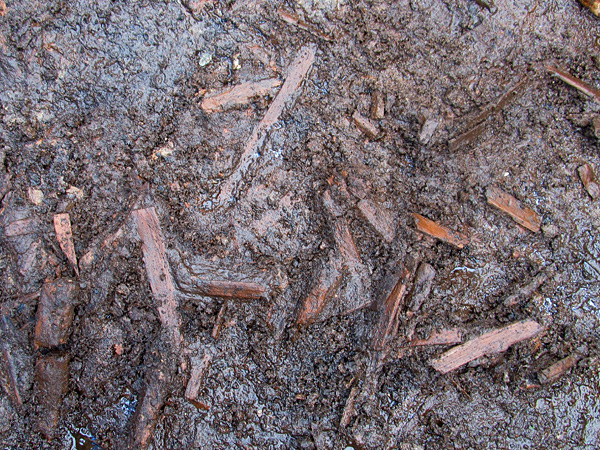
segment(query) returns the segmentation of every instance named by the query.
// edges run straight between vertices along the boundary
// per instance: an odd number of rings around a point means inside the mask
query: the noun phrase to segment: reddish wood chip
[[[357,127],[371,139],[376,139],[379,137],[380,133],[379,127],[369,119],[363,116],[357,111],[355,111],[352,118]]]
[[[412,215],[415,220],[415,223],[418,230],[422,232],[454,246],[459,249],[461,249],[470,242],[469,238],[463,234],[451,230],[419,214],[413,213]]]
[[[585,188],[590,196],[595,199],[600,197],[600,187],[593,169],[591,165],[586,163],[578,168],[578,172],[581,179],[583,183]]]
[[[79,272],[72,234],[70,216],[66,213],[54,215],[54,223],[57,239],[61,248],[74,269],[78,276]]]
[[[331,265],[321,271],[319,278],[316,284],[303,301],[300,311],[297,318],[297,324],[302,325],[307,325],[316,321],[328,302],[336,293],[342,281],[343,275],[339,262],[335,260],[330,263]]]
[[[487,189],[487,200],[489,204],[494,206],[507,214],[516,222],[526,228],[534,232],[539,232],[541,224],[541,217],[530,208],[522,207],[520,202],[514,197],[494,186],[492,186]]]
[[[59,346],[66,343],[69,337],[71,332],[70,328],[74,317],[74,307],[78,290],[77,285],[69,280],[62,278],[49,283],[45,283],[41,291],[37,312],[37,319],[35,329],[34,344],[36,348],[43,347],[50,348]]]
[[[511,346],[519,342],[533,337],[543,331],[543,327],[533,320],[526,320],[509,325],[489,332],[458,346],[451,349],[432,361],[432,366],[441,373],[446,373],[456,369],[478,358],[488,355],[505,351]]]
[[[362,214],[369,222],[381,235],[387,242],[392,242],[395,235],[393,220],[387,212],[374,202],[368,199],[363,199],[358,203],[358,207]]]
[[[578,355],[570,355],[547,368],[541,371],[538,376],[539,379],[543,384],[552,383],[557,380],[563,375],[576,365],[580,358]]]
[[[60,408],[64,396],[68,390],[69,372],[69,355],[64,355],[48,354],[50,355],[41,356],[37,359],[35,369],[35,398],[39,406],[37,424],[40,431],[47,439],[52,439],[60,416]]]
[[[206,95],[202,101],[201,108],[205,111],[210,113],[223,111],[247,104],[256,98],[268,95],[274,92],[275,88],[279,87],[283,83],[278,79],[274,78],[259,81],[242,83],[230,89],[220,93],[211,93]]]
[[[5,235],[8,237],[12,237],[26,235],[35,233],[38,229],[39,223],[36,219],[30,218],[15,221],[8,224],[5,230]]]
[[[208,370],[212,356],[207,353],[201,358],[191,358],[191,373],[185,393],[185,398],[189,400],[196,400],[204,378],[206,373]]]

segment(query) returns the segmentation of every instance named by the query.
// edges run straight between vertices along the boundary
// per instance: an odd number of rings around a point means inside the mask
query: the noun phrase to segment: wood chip
[[[412,290],[411,290],[408,302],[408,308],[413,313],[417,312],[429,295],[436,273],[435,269],[429,264],[423,261],[419,266],[416,272]]]
[[[378,350],[382,350],[389,342],[395,338],[398,330],[400,309],[402,308],[405,294],[409,283],[412,277],[412,272],[403,267],[400,273],[400,277],[394,288],[386,300],[383,306],[378,323],[373,331],[371,342],[371,348]]]
[[[229,178],[223,185],[216,201],[217,206],[230,202],[238,185],[245,177],[250,167],[260,156],[260,151],[270,129],[279,119],[286,106],[291,105],[296,93],[310,70],[314,61],[316,52],[316,46],[310,45],[302,48],[294,61],[290,65],[287,78],[260,123],[256,126],[241,155],[237,166]]]
[[[340,423],[340,427],[344,428],[348,426],[351,420],[356,414],[355,406],[354,406],[356,398],[360,391],[358,387],[353,387],[346,402]]]
[[[486,333],[461,345],[453,348],[443,354],[438,358],[434,359],[431,363],[434,368],[444,374],[456,369],[474,360],[484,356],[506,351],[511,346],[522,341],[533,337],[542,332],[544,328],[536,322],[532,320],[525,320]]]
[[[591,12],[600,17],[600,0],[579,0],[581,4],[588,8]]]
[[[485,123],[481,123],[463,133],[457,137],[449,141],[449,148],[448,146],[450,152],[455,152],[463,146],[468,144],[476,139],[484,132],[485,128]]]
[[[191,358],[191,374],[185,392],[185,398],[189,400],[196,400],[204,378],[209,368],[212,357],[213,356],[206,352],[202,358]]]
[[[373,120],[380,120],[384,118],[385,114],[385,100],[384,96],[380,90],[374,90],[372,94],[371,105],[370,113]]]
[[[202,100],[201,107],[204,111],[209,113],[226,111],[226,110],[248,104],[253,100],[257,98],[266,96],[275,92],[275,89],[283,84],[279,79],[273,78],[255,82],[250,82],[242,83],[226,91],[218,93],[208,93]]]
[[[469,238],[465,235],[461,233],[453,231],[417,213],[413,213],[412,215],[415,221],[416,226],[419,231],[449,244],[459,249],[461,249],[470,242]]]
[[[161,323],[167,333],[172,344],[175,348],[179,348],[183,340],[180,331],[180,317],[177,310],[178,304],[176,297],[176,292],[166,253],[166,247],[155,210],[152,206],[151,208],[137,210],[132,213],[137,225],[138,234],[142,240],[142,248],[144,261],[148,278],[158,311]]]
[[[369,119],[361,114],[356,110],[352,116],[352,119],[357,127],[371,139],[376,139],[381,136],[380,130],[378,126]]]
[[[0,379],[6,382],[6,384],[3,383],[5,390],[13,404],[20,408],[23,404],[17,383],[17,374],[14,362],[12,357],[11,350],[9,343],[12,339],[11,332],[13,331],[5,314],[0,313],[0,351],[2,352],[2,356],[0,364]]]
[[[583,183],[585,188],[590,196],[595,199],[600,197],[600,187],[593,169],[591,165],[586,163],[578,168],[578,172],[581,179]]]
[[[563,375],[576,365],[581,358],[577,355],[570,355],[547,368],[541,371],[538,375],[538,377],[541,383],[544,384],[552,383],[556,381]]]
[[[388,212],[372,201],[368,199],[363,199],[358,204],[358,208],[364,217],[387,242],[392,242],[395,236],[394,223]]]
[[[462,335],[460,330],[455,328],[456,329],[447,329],[436,331],[431,334],[429,338],[425,339],[417,339],[410,341],[409,346],[412,347],[420,346],[441,345],[448,345],[460,343],[462,342]]]
[[[343,274],[339,262],[334,260],[329,266],[323,269],[319,275],[318,281],[303,301],[296,321],[297,325],[305,326],[317,321],[323,310],[327,304],[337,292],[343,279]]]
[[[227,304],[225,301],[221,307],[215,321],[211,335],[214,339],[218,339],[224,322],[225,316],[225,314],[227,310]]]
[[[266,292],[266,287],[260,284],[252,282],[238,282],[222,280],[207,281],[199,278],[193,278],[191,284],[187,284],[182,290],[189,293],[211,297],[228,298],[240,300],[254,300],[263,298]]]
[[[539,232],[541,224],[541,217],[530,208],[522,207],[521,203],[514,197],[504,192],[495,186],[492,186],[487,189],[487,200],[489,204],[494,206],[507,214],[516,222],[522,226],[534,232]]]
[[[546,69],[560,79],[571,86],[579,90],[579,91],[592,98],[597,102],[600,103],[600,91],[594,87],[578,78],[573,76],[566,71],[562,69],[558,68],[554,66],[546,66]]]
[[[74,308],[78,291],[77,285],[70,280],[62,278],[49,283],[45,283],[42,288],[37,311],[37,318],[34,337],[34,345],[37,349],[41,347],[48,348],[57,347],[66,343],[71,333],[71,326],[74,316]]]
[[[60,416],[60,409],[64,396],[67,392],[68,388],[69,374],[69,363],[70,359],[67,354],[50,354],[48,355],[40,355],[36,361],[35,372],[35,396],[38,406],[37,426],[40,432],[48,439],[52,439]]]
[[[72,234],[70,217],[68,213],[63,213],[54,215],[54,225],[57,239],[61,248],[75,271],[78,276],[79,272]]]

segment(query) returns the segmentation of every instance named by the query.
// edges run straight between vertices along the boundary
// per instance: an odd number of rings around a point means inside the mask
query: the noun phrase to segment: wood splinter
[[[584,94],[594,99],[595,101],[600,103],[600,90],[594,87],[578,78],[573,76],[566,71],[562,69],[558,68],[554,66],[546,66],[547,70],[566,83],[575,88]],[[597,4],[596,7],[597,9],[599,2],[594,2]]]
[[[79,270],[73,240],[70,217],[68,213],[63,213],[54,215],[54,225],[57,239],[62,250],[78,276],[79,276]]]
[[[541,383],[544,384],[552,383],[556,381],[563,375],[576,365],[576,364],[582,358],[578,355],[573,354],[563,359],[552,365],[546,369],[542,370],[538,375],[538,377]]]
[[[461,345],[454,347],[432,361],[431,364],[436,370],[444,374],[461,367],[470,362],[484,356],[504,352],[511,346],[517,343],[535,336],[544,330],[543,326],[532,320],[525,320],[486,333]]]
[[[259,97],[263,97],[273,93],[277,87],[281,86],[281,80],[274,78],[253,82],[245,82],[231,88],[223,92],[216,93],[212,93],[205,95],[201,104],[201,108],[206,112],[210,113],[223,111],[248,104],[254,99]]]
[[[459,249],[461,249],[470,242],[469,238],[465,235],[461,233],[453,231],[417,213],[413,213],[412,215],[415,221],[416,226],[419,231],[449,244]]]
[[[587,192],[593,199],[600,198],[600,186],[598,183],[597,178],[591,165],[587,163],[578,168],[578,173]]]
[[[518,224],[534,232],[539,232],[541,225],[541,217],[531,209],[522,206],[519,200],[509,194],[494,186],[490,186],[487,190],[487,200],[489,204],[499,209],[507,214]]]

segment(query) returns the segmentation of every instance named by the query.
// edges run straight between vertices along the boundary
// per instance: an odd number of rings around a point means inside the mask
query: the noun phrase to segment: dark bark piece
[[[197,400],[199,391],[202,386],[203,380],[209,367],[212,357],[213,356],[206,352],[202,358],[191,358],[191,374],[185,392],[185,398],[191,401]]]
[[[36,362],[35,373],[35,396],[38,406],[37,426],[40,432],[48,439],[52,439],[60,416],[60,409],[64,395],[67,393],[69,377],[69,365],[70,357],[66,354],[51,354],[44,356],[40,356]]]
[[[381,134],[378,126],[369,119],[360,114],[358,111],[355,111],[352,116],[352,119],[357,127],[365,134],[371,139],[377,139]]]
[[[553,383],[575,366],[581,358],[577,355],[570,355],[547,368],[541,371],[538,375],[540,382],[544,384]]]
[[[485,128],[485,123],[480,123],[471,129],[465,132],[457,137],[453,139],[449,142],[449,151],[454,152],[461,148],[464,145],[468,144],[476,139],[484,132]]]
[[[436,273],[435,269],[429,264],[423,261],[419,266],[415,275],[415,278],[408,303],[410,311],[417,312],[429,295]]]
[[[278,94],[269,107],[264,117],[255,128],[243,151],[236,168],[229,178],[223,185],[216,201],[217,205],[222,205],[231,201],[235,190],[246,175],[250,167],[260,156],[260,151],[270,129],[279,119],[286,106],[292,103],[294,97],[302,82],[307,75],[314,61],[316,52],[316,46],[310,45],[302,48],[289,68],[288,75]]]
[[[578,173],[583,183],[585,188],[590,196],[595,199],[600,197],[600,187],[593,169],[591,165],[586,163],[578,168]]]
[[[138,233],[142,241],[142,248],[144,261],[148,278],[158,311],[161,323],[168,335],[171,343],[175,349],[179,348],[183,340],[180,330],[180,317],[177,309],[178,305],[175,287],[169,266],[164,239],[154,207],[134,211],[133,216],[136,221]]]
[[[236,107],[246,105],[250,103],[255,99],[259,97],[263,97],[275,92],[275,89],[283,83],[278,79],[274,78],[253,82],[246,82],[235,86],[223,92],[215,93],[210,93],[205,96],[201,104],[201,108],[208,113],[225,111]]]
[[[553,66],[546,66],[547,70],[566,83],[575,88],[586,95],[594,99],[595,101],[600,103],[600,90],[594,87],[578,78],[573,76],[564,70]],[[597,15],[598,5],[596,4],[596,11],[593,10],[591,6],[587,5]],[[589,3],[597,3],[595,2],[587,2]]]
[[[36,348],[42,347],[49,348],[57,347],[66,343],[69,337],[71,332],[70,328],[74,317],[74,308],[78,291],[78,287],[73,281],[62,278],[49,283],[45,283],[42,289],[37,310],[37,319],[35,328],[34,343]]]
[[[440,372],[445,374],[483,356],[489,355],[506,351],[511,346],[517,343],[535,336],[545,329],[536,322],[532,320],[526,320],[509,325],[486,333],[461,345],[451,349],[432,361],[431,363],[434,368]]]
[[[61,248],[74,269],[77,275],[79,275],[79,271],[77,261],[73,240],[70,216],[66,213],[54,215],[54,225],[57,239]]]
[[[325,40],[329,42],[333,42],[333,39],[324,33],[303,21],[295,14],[288,13],[280,9],[278,12],[282,20],[289,24],[296,26],[301,29],[308,32],[317,37],[321,39]]]
[[[453,231],[417,213],[413,213],[412,215],[415,221],[416,226],[419,231],[449,244],[459,249],[465,248],[463,247],[469,244],[470,240],[467,236],[461,233]]]
[[[252,282],[239,282],[220,280],[208,281],[196,278],[191,278],[191,284],[186,284],[181,290],[193,294],[197,294],[210,297],[228,298],[242,300],[254,300],[263,298],[266,292],[266,286]]]
[[[14,340],[10,334],[14,331],[10,325],[8,320],[5,314],[0,314],[0,351],[2,352],[0,368],[0,377],[3,383],[4,388],[14,405],[21,407],[23,404],[17,383],[17,377],[15,365],[11,353],[9,342]]]
[[[372,94],[371,107],[370,111],[372,119],[376,120],[380,120],[384,118],[385,114],[385,99],[381,91],[375,89]]]
[[[401,270],[400,276],[394,288],[384,303],[378,323],[373,332],[371,343],[371,348],[378,350],[382,350],[396,335],[398,330],[400,309],[402,309],[404,297],[406,293],[408,285],[412,277],[412,273],[404,266]]]
[[[534,232],[539,232],[541,225],[541,217],[531,209],[522,206],[519,200],[494,186],[492,186],[487,189],[487,199],[488,203],[506,213],[517,223],[526,228]]]

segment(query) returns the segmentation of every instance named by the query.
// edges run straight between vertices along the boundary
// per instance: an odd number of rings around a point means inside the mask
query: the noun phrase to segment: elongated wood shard
[[[436,238],[453,246],[459,249],[461,249],[470,242],[469,238],[465,235],[451,230],[417,213],[412,213],[417,229],[421,232]]]
[[[255,98],[266,96],[274,92],[277,87],[281,86],[281,80],[274,78],[253,82],[245,82],[231,88],[223,92],[207,94],[204,98],[201,104],[201,108],[208,113],[225,111],[236,107],[248,104]]]
[[[534,232],[539,232],[541,224],[541,217],[530,208],[523,207],[519,201],[514,197],[504,192],[495,186],[492,186],[487,189],[487,199],[488,203],[506,213],[516,222],[526,228]]]
[[[600,187],[593,169],[591,165],[586,163],[578,168],[578,173],[586,190],[591,197],[595,199],[600,197]]]
[[[339,261],[333,261],[329,267],[322,269],[316,284],[305,298],[297,318],[297,324],[302,325],[308,325],[316,321],[327,304],[336,293],[340,286],[342,280],[343,274],[341,270],[341,265]]]
[[[202,358],[191,358],[191,374],[185,392],[185,398],[189,400],[196,400],[200,389],[201,389],[203,380],[209,368],[210,362],[212,358],[211,354],[205,353]]]
[[[461,331],[458,329],[447,329],[443,330],[440,330],[432,333],[429,338],[425,339],[416,339],[412,340],[409,344],[410,347],[424,346],[437,345],[447,345],[461,343],[462,339]]]
[[[157,307],[161,324],[169,335],[171,343],[176,347],[181,346],[182,338],[180,331],[180,317],[177,309],[176,290],[170,270],[166,252],[166,247],[155,208],[151,207],[134,211],[133,216],[136,221],[138,233],[142,241],[142,248],[144,261],[148,278]]]
[[[594,99],[595,101],[600,103],[600,91],[596,88],[576,77],[575,77],[564,70],[553,66],[546,66],[547,70],[563,81],[588,96]],[[598,5],[596,4],[595,8],[598,9]],[[597,14],[596,12],[593,13]]]
[[[447,373],[460,367],[474,360],[484,356],[506,351],[511,346],[522,341],[534,337],[545,329],[539,324],[532,320],[526,320],[509,325],[489,332],[458,346],[451,349],[432,361],[431,364],[435,369],[442,373]]]
[[[79,275],[79,271],[77,261],[73,240],[70,217],[67,213],[54,215],[54,223],[57,239],[61,248],[65,254],[68,260],[74,269],[77,275]]]
[[[374,202],[368,199],[362,199],[357,206],[362,214],[382,237],[388,242],[392,242],[395,235],[395,231],[392,218],[390,216],[386,211]]]
[[[71,332],[70,328],[74,317],[74,311],[75,301],[78,290],[77,285],[70,280],[64,279],[59,279],[49,283],[45,283],[42,289],[37,311],[37,320],[35,328],[34,344],[36,348],[42,347],[49,348],[57,347],[66,343],[69,337]]]
[[[399,280],[388,297],[385,302],[377,325],[373,332],[371,343],[371,347],[376,350],[381,350],[396,336],[400,319],[399,314],[404,302],[404,297],[406,293],[408,285],[412,277],[412,273],[407,268],[402,268]]]
[[[35,368],[35,396],[38,406],[38,416],[37,423],[39,431],[48,439],[52,439],[60,416],[60,409],[64,396],[67,392],[68,388],[69,374],[69,363],[70,359],[68,355],[56,354],[50,354],[38,357]]]
[[[228,298],[242,300],[254,300],[263,298],[266,292],[266,288],[264,285],[252,282],[239,282],[220,280],[208,281],[200,279],[193,279],[191,284],[187,284],[184,286],[179,285],[185,292],[212,297]]]
[[[547,368],[541,371],[538,375],[540,382],[544,384],[552,383],[556,381],[563,375],[576,365],[581,358],[577,355],[570,355]]]
[[[355,111],[352,118],[357,127],[371,139],[377,139],[380,135],[380,131],[378,126],[369,119],[360,114],[358,111]]]
[[[316,52],[316,46],[310,45],[302,48],[296,58],[289,67],[288,75],[278,94],[269,107],[264,117],[255,128],[243,151],[236,168],[229,178],[223,185],[216,202],[218,206],[231,202],[236,189],[254,162],[258,160],[260,152],[268,133],[271,128],[279,119],[286,106],[291,104],[297,91],[313,64]]]

